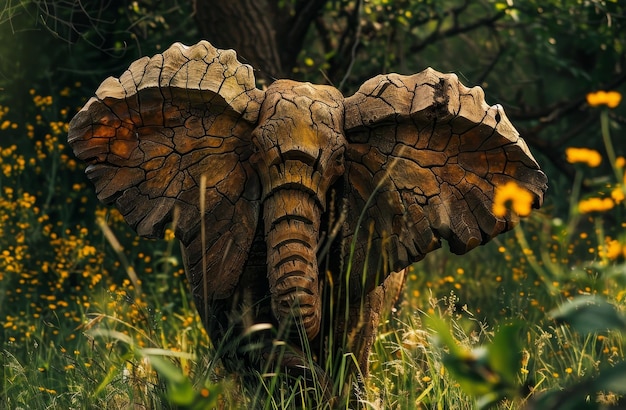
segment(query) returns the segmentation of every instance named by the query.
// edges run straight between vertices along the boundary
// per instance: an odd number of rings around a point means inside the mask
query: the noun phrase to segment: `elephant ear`
[[[260,189],[258,180],[246,161],[250,155],[250,134],[256,120],[264,93],[256,88],[252,68],[237,61],[234,51],[217,49],[203,41],[191,47],[176,43],[163,53],[135,61],[119,78],[108,78],[70,123],[69,142],[76,156],[87,163],[86,174],[94,184],[99,200],[117,207],[129,225],[143,237],[162,237],[164,228],[178,210],[175,233],[181,242],[188,274],[195,293],[211,298],[223,298],[229,296],[237,282],[253,238],[258,218]],[[207,287],[202,288],[205,272],[209,272],[205,279]],[[202,220],[207,229],[200,229]]]
[[[379,283],[391,271],[397,271],[421,259],[429,252],[441,246],[440,239],[446,239],[454,253],[462,254],[515,226],[519,217],[510,211],[502,218],[493,214],[494,188],[512,180],[532,194],[534,208],[541,205],[547,181],[525,143],[506,117],[500,105],[487,106],[481,87],[465,88],[454,74],[444,74],[428,69],[410,77],[394,74],[378,76],[364,83],[355,95],[345,99],[345,133],[349,143],[346,153],[346,186],[350,210],[348,215],[346,244],[352,252],[351,278],[357,284],[351,285],[358,292]]]

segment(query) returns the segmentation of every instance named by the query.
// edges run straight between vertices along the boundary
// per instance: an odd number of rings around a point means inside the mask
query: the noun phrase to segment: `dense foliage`
[[[626,305],[626,239],[624,114],[626,23],[626,6],[617,1],[565,0],[486,1],[323,1],[290,71],[293,79],[335,83],[347,96],[365,79],[382,72],[414,73],[428,66],[457,73],[466,85],[482,85],[490,103],[501,103],[547,173],[551,184],[543,210],[533,213],[520,228],[461,258],[440,250],[412,268],[401,308],[382,326],[362,402],[373,408],[469,408],[494,402],[501,408],[519,408],[528,402],[548,409],[564,397],[555,396],[562,388],[575,405],[623,406],[624,364],[623,310]],[[258,406],[282,409],[302,399],[285,390],[281,401],[264,396],[263,404],[239,393],[236,377],[224,376],[212,356],[212,347],[189,300],[178,250],[170,230],[162,241],[142,240],[128,229],[115,210],[102,208],[66,143],[67,123],[105,77],[119,74],[136,58],[158,52],[174,41],[197,42],[200,31],[189,2],[165,1],[98,2],[27,0],[0,5],[0,307],[0,363],[3,375],[0,387],[0,408],[126,408],[132,405],[152,408]],[[287,0],[278,4],[297,13],[299,1]],[[600,298],[580,302],[575,298],[582,295]],[[267,390],[282,390],[267,380]]]

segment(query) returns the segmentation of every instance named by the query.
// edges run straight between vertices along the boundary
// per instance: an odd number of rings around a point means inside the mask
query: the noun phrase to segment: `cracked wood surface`
[[[143,237],[161,237],[177,208],[180,216],[174,231],[182,246],[186,271],[199,311],[214,343],[218,344],[239,314],[242,332],[252,324],[268,321],[279,327],[295,319],[302,324],[307,339],[321,343],[332,331],[348,337],[342,349],[354,350],[363,370],[367,371],[367,357],[379,317],[387,307],[381,298],[396,300],[404,275],[390,275],[419,260],[447,239],[453,252],[462,254],[515,226],[519,217],[510,211],[504,218],[494,216],[492,208],[495,187],[512,180],[533,194],[535,208],[541,205],[547,179],[499,105],[487,106],[482,89],[462,86],[455,75],[428,70],[409,76],[393,74],[378,76],[364,83],[354,95],[345,99],[334,87],[278,79],[264,91],[257,89],[251,67],[238,62],[233,50],[219,50],[204,41],[190,47],[177,43],[162,54],[137,60],[118,78],[108,77],[70,124],[69,141],[76,155],[89,164],[85,172],[94,183],[99,200],[116,206],[130,225]],[[317,255],[329,239],[331,249],[324,262]],[[342,221],[337,238],[328,238],[336,220]],[[330,315],[329,308],[342,306],[351,313]]]
[[[347,237],[351,241],[356,235],[354,257],[356,267],[352,290],[355,296],[364,290],[358,286],[361,273],[366,271],[365,289],[370,289],[378,280],[375,272],[389,272],[401,269],[421,259],[429,252],[441,246],[441,239],[448,240],[452,253],[463,254],[516,225],[519,217],[511,212],[504,218],[495,217],[492,208],[495,187],[512,180],[535,195],[535,207],[540,207],[547,181],[525,143],[508,120],[500,105],[488,106],[480,87],[466,88],[454,74],[443,74],[429,68],[412,76],[393,74],[377,76],[363,84],[355,94],[345,100],[345,132],[348,144],[346,153],[349,207],[365,213],[364,223],[357,227],[360,214],[349,214],[347,225],[351,228]],[[384,263],[374,256],[380,255],[387,259]],[[369,252],[370,247],[381,252]],[[367,258],[369,266],[362,266]],[[367,221],[374,223],[371,230]]]

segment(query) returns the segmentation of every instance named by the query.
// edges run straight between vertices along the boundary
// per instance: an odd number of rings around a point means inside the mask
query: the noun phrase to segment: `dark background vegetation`
[[[65,142],[67,123],[107,76],[119,76],[135,59],[164,51],[176,40],[190,45],[204,38],[217,47],[236,49],[240,61],[253,65],[260,88],[277,77],[335,85],[348,97],[366,80],[380,73],[416,73],[430,66],[439,71],[456,73],[465,86],[481,85],[489,104],[500,103],[550,179],[544,208],[519,231],[497,239],[490,246],[460,258],[441,252],[417,265],[410,277],[404,310],[416,318],[420,312],[434,313],[443,308],[473,321],[475,340],[489,339],[484,326],[515,317],[526,321],[526,347],[535,359],[526,365],[534,378],[555,376],[543,386],[560,388],[568,369],[594,368],[598,355],[623,355],[623,344],[610,345],[605,337],[583,345],[596,353],[577,357],[562,346],[575,343],[554,326],[550,334],[538,329],[547,323],[545,312],[576,293],[598,293],[624,300],[623,287],[611,287],[596,266],[605,233],[626,243],[622,213],[580,219],[572,207],[581,196],[593,195],[613,179],[614,165],[605,159],[598,168],[582,168],[565,160],[566,147],[593,148],[605,155],[599,116],[608,115],[617,156],[626,154],[624,135],[626,103],[613,110],[598,110],[586,105],[585,94],[599,89],[616,90],[626,95],[626,4],[620,1],[582,0],[443,0],[238,0],[220,1],[6,0],[0,3],[0,109],[9,110],[0,117],[0,268],[0,339],[5,367],[0,406],[29,386],[33,395],[22,394],[25,402],[39,394],[77,398],[93,405],[114,404],[123,409],[125,402],[109,391],[106,384],[135,389],[109,368],[112,351],[86,341],[82,326],[100,312],[114,312],[143,330],[141,340],[162,340],[160,347],[170,348],[167,341],[186,333],[190,311],[173,242],[139,240],[120,220],[97,205],[94,192]],[[434,405],[436,400],[419,395],[441,379],[437,362],[428,362],[406,394],[399,391],[402,380],[414,380],[400,374],[397,380],[385,372],[381,380],[394,380],[398,399]],[[97,221],[104,214],[126,251],[114,250]],[[143,296],[127,280],[130,265],[143,280]],[[417,331],[413,328],[397,333],[401,347]],[[119,353],[119,361],[135,363],[132,355]],[[208,372],[206,362],[198,361],[196,373]],[[206,346],[202,335],[186,345]],[[558,358],[558,366],[542,356],[548,353]],[[72,385],[82,381],[85,397]],[[455,387],[443,386],[439,399]],[[373,374],[381,370],[382,364],[373,364]],[[32,405],[48,403],[47,395]]]
[[[564,162],[563,150],[566,146],[587,143],[595,136],[598,113],[587,109],[584,103],[586,93],[598,89],[625,89],[626,6],[618,1],[411,1],[407,0],[347,1],[246,0],[220,1],[61,1],[7,1],[0,13],[1,56],[0,65],[0,102],[25,115],[32,98],[27,91],[34,88],[41,95],[54,95],[66,86],[81,82],[82,99],[90,96],[101,81],[109,75],[119,76],[134,59],[162,51],[175,41],[191,44],[205,38],[218,48],[235,48],[241,60],[254,66],[260,83],[282,78],[333,84],[348,96],[365,80],[379,73],[397,72],[405,74],[415,73],[429,66],[443,72],[455,72],[467,86],[479,85],[484,88],[488,103],[500,103],[545,167],[550,170],[552,195],[559,196],[563,180],[572,177],[574,170]],[[623,124],[625,119],[616,113],[612,119]]]

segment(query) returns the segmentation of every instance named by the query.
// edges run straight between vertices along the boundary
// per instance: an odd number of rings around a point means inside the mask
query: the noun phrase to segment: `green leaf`
[[[429,319],[429,325],[437,334],[438,342],[448,350],[443,355],[443,362],[449,372],[467,393],[474,396],[478,399],[479,408],[487,408],[504,397],[509,387],[503,381],[502,375],[492,365],[497,362],[497,368],[507,367],[509,363],[513,363],[513,369],[506,369],[508,382],[508,374],[513,374],[520,364],[516,361],[517,352],[506,352],[506,346],[499,346],[496,353],[492,357],[491,346],[487,347],[483,346],[471,349],[460,346],[454,338],[446,322],[440,319]],[[509,343],[509,337],[506,333],[498,343]],[[514,359],[504,356],[513,353]]]
[[[514,387],[517,382],[517,375],[520,368],[522,356],[519,336],[521,327],[521,323],[513,323],[502,326],[495,335],[492,343],[489,347],[489,364],[495,372],[501,375],[504,384],[510,387]]]
[[[508,7],[508,5],[504,2],[499,2],[495,4],[495,8],[497,11],[501,11],[507,9]]]
[[[182,373],[178,368],[168,361],[158,356],[150,355],[148,356],[150,363],[159,374],[161,376],[169,383],[174,384],[183,384],[188,380]]]
[[[525,407],[528,409],[555,410],[589,410],[598,409],[599,405],[595,401],[589,402],[585,400],[587,392],[579,390],[569,389],[564,391],[558,390],[554,390],[548,391],[537,396]]]
[[[617,309],[614,305],[601,298],[594,296],[580,296],[550,312],[550,316],[559,323],[568,323],[575,330],[582,333],[589,333],[604,332],[608,330],[626,330],[626,319]]]
[[[458,345],[451,333],[448,324],[443,320],[438,318],[428,317],[426,321],[427,326],[431,328],[436,335],[439,343],[443,345],[448,349],[450,354],[459,356],[461,354],[462,350]]]
[[[213,385],[209,388],[205,390],[208,394],[204,396],[194,389],[192,382],[179,369],[166,359],[153,355],[149,355],[148,357],[152,366],[166,382],[167,386],[167,398],[174,404],[191,410],[211,408],[216,405],[218,396],[221,389],[219,385]]]
[[[543,393],[533,398],[526,408],[530,409],[553,410],[583,410],[604,408],[599,403],[594,400],[589,401],[588,397],[600,391],[610,391],[617,394],[626,394],[626,362],[621,362],[612,367],[606,367],[600,370],[600,375],[594,378],[589,378],[575,384],[563,390],[554,390]]]
[[[603,368],[600,372],[600,375],[594,379],[594,386],[597,391],[610,391],[617,394],[626,394],[626,362],[621,362],[612,367]]]

